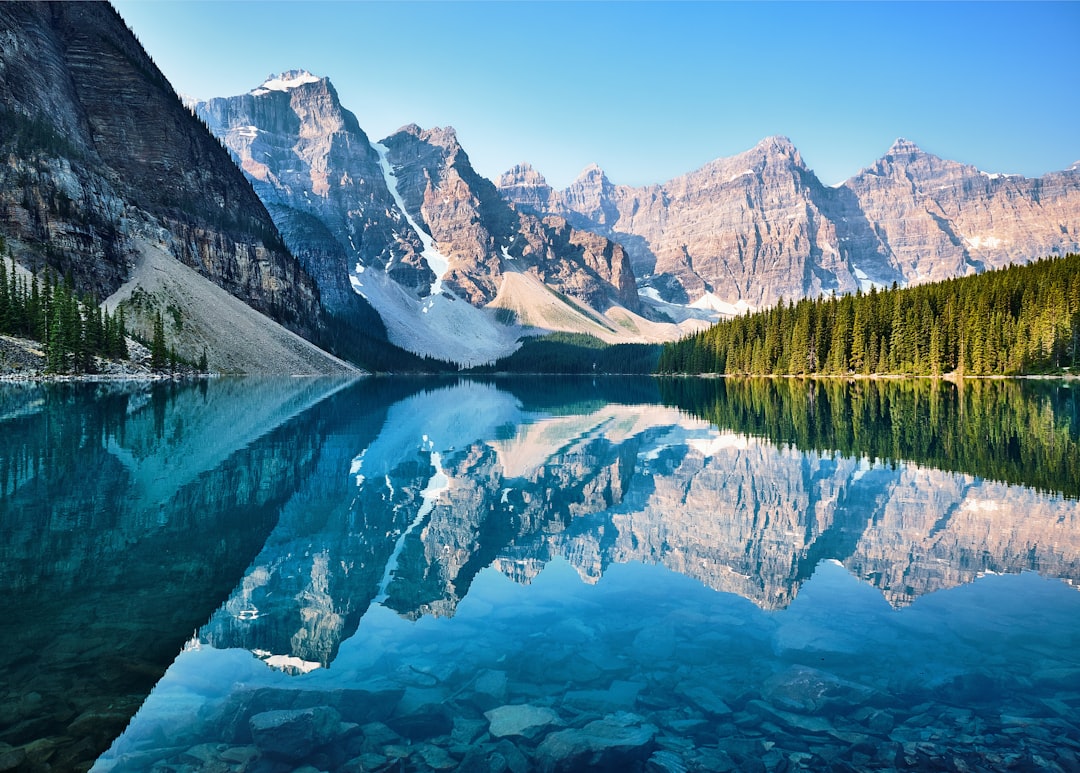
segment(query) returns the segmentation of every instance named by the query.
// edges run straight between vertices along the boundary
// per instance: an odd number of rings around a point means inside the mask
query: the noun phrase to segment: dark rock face
[[[0,121],[5,129],[0,140],[0,226],[14,244],[19,261],[73,275],[77,289],[106,297],[120,286],[139,257],[138,239],[164,245],[171,255],[253,307],[307,337],[315,335],[320,325],[319,295],[314,283],[282,243],[266,210],[218,143],[181,104],[170,86],[113,9],[105,3],[9,3],[0,8]]]
[[[900,139],[882,159],[839,187],[824,187],[787,138],[771,137],[738,156],[716,160],[695,171],[662,184],[636,188],[612,184],[598,167],[590,166],[565,191],[555,191],[529,165],[519,165],[500,177],[498,187],[506,198],[528,212],[560,215],[579,228],[586,228],[623,244],[637,276],[669,302],[689,304],[711,292],[721,301],[759,307],[788,299],[883,286],[931,281],[1080,249],[1080,168],[1036,178],[986,174],[972,167],[940,159]]]

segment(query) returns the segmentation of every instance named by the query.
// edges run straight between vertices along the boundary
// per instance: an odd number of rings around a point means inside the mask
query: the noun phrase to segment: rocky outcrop
[[[558,216],[623,244],[645,291],[674,304],[692,304],[730,314],[744,307],[759,308],[786,299],[937,280],[1080,249],[1080,171],[1076,168],[1035,179],[984,173],[973,167],[940,159],[900,139],[881,160],[838,187],[823,186],[788,139],[771,136],[743,154],[714,161],[697,170],[662,184],[636,188],[612,184],[597,166],[590,166],[564,191],[554,191],[532,167],[520,164],[499,178],[499,191],[523,210]]]
[[[0,125],[0,226],[20,263],[30,268],[49,266],[58,273],[71,275],[78,290],[104,298],[119,288],[139,259],[139,240],[160,244],[172,256],[258,311],[309,338],[318,336],[322,325],[318,289],[284,245],[265,208],[219,144],[185,108],[115,11],[105,3],[10,3],[0,9]],[[175,330],[180,353],[197,360],[200,351],[185,351],[185,339]],[[137,328],[146,322],[134,308],[128,319]],[[164,311],[170,299],[161,298],[155,310]]]
[[[445,257],[448,264],[442,276],[443,285],[475,306],[481,306],[495,299],[502,271],[502,250],[511,243],[516,223],[513,211],[499,195],[491,183],[476,173],[451,127],[424,130],[415,125],[409,125],[383,140],[400,195],[410,216],[429,233],[439,253]]]
[[[446,256],[449,264],[443,279],[445,285],[477,307],[495,300],[504,271],[524,268],[549,286],[602,311],[615,302],[635,312],[639,309],[635,282],[624,250],[606,239],[572,229],[566,221],[518,213],[506,203],[492,183],[475,172],[452,127],[423,130],[411,124],[383,141],[405,204],[411,216],[426,227],[440,252]]]

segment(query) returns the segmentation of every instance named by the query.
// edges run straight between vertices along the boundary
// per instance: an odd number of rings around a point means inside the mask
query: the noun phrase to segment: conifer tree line
[[[906,462],[1028,487],[1080,500],[1080,390],[1061,380],[968,380],[955,382],[928,379],[866,380],[827,379],[815,380],[759,378],[713,379],[657,378],[661,400],[727,431],[768,440],[778,447],[893,465]]]
[[[0,257],[0,334],[19,336],[41,342],[44,346],[47,370],[54,373],[90,373],[95,371],[95,356],[126,360],[128,353],[125,339],[127,332],[122,308],[114,315],[102,309],[88,297],[78,297],[67,280],[59,280],[47,271],[40,282],[36,273],[29,279],[16,273],[14,260],[6,261]],[[3,243],[0,239],[0,256],[3,252]]]
[[[778,375],[820,375],[886,374],[927,376],[960,375],[1013,375],[1057,372],[1080,365],[1080,255],[1072,254],[931,284],[848,295],[779,303],[773,308],[719,322],[709,329],[664,346],[658,366],[659,373]]]

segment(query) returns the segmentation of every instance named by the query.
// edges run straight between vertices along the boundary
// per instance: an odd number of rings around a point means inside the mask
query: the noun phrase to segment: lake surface
[[[1080,770],[1080,409],[1076,388],[1061,382],[878,382],[579,380],[449,381],[421,380],[222,379],[195,385],[9,385],[0,395],[0,769],[113,771],[488,770],[1062,770]]]

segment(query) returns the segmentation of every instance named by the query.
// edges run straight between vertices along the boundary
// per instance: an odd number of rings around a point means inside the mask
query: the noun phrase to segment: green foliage
[[[733,378],[729,379],[660,379],[661,399],[720,427],[804,451],[864,458],[887,463],[907,461],[1080,498],[1080,391],[1063,381],[980,380],[955,382],[927,379],[879,380],[824,380]]]
[[[625,344],[609,345],[592,336],[576,333],[553,333],[544,337],[523,339],[521,349],[491,364],[471,369],[475,373],[566,374],[648,374],[654,372],[660,353],[660,346],[648,344]]]
[[[151,354],[151,368],[154,370],[162,370],[166,365],[167,360],[169,357],[169,351],[166,345],[165,339],[163,319],[159,311],[155,316],[153,327],[153,334],[150,348]]]
[[[58,281],[49,273],[45,273],[42,284],[33,274],[30,283],[16,273],[14,260],[6,261],[0,256],[0,333],[37,340],[44,344],[47,370],[56,373],[92,373],[95,368],[95,356],[126,360],[128,354],[125,341],[126,329],[122,311],[113,315],[102,309],[90,298],[80,298],[74,293],[68,280]]]
[[[1071,255],[916,287],[836,297],[803,300],[728,320],[675,343],[665,345],[658,364],[659,373],[684,373],[824,375],[879,374],[934,376],[947,375],[1012,375],[1059,372],[1076,367],[1080,358],[1080,255]]]

